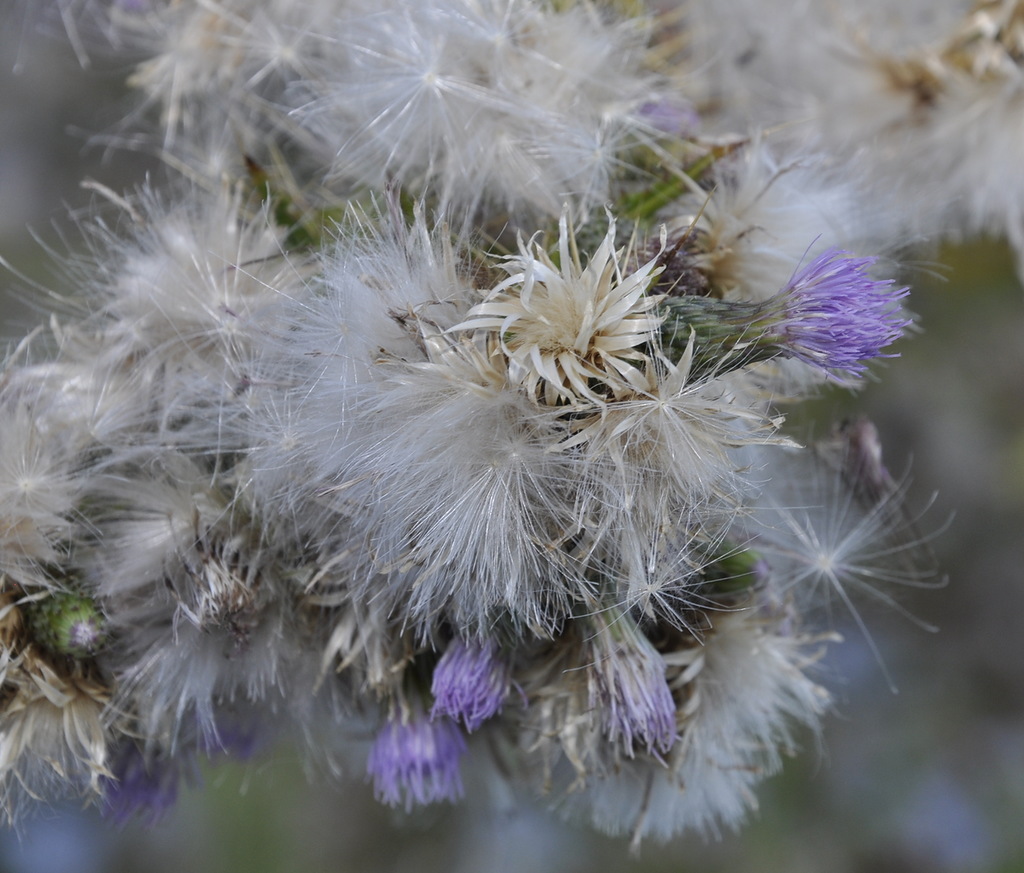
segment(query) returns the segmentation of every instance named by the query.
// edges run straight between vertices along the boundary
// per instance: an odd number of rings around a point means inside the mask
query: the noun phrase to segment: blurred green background
[[[860,395],[827,394],[800,415],[820,432],[848,412],[866,413],[879,425],[889,467],[900,472],[912,458],[911,505],[921,507],[939,493],[923,526],[943,529],[934,544],[949,586],[937,591],[907,592],[902,601],[916,617],[941,629],[929,634],[890,610],[864,611],[900,692],[892,694],[862,637],[839,612],[834,619],[847,641],[833,649],[825,668],[837,702],[820,739],[807,735],[804,751],[759,791],[760,811],[741,832],[706,842],[692,836],[630,856],[626,844],[563,823],[544,809],[489,795],[486,785],[469,786],[470,802],[405,817],[376,806],[359,772],[341,784],[306,778],[294,753],[281,747],[259,762],[206,771],[202,786],[184,791],[175,810],[156,827],[112,828],[91,810],[59,808],[26,822],[20,835],[0,833],[0,873],[159,873],[184,870],[258,873],[398,871],[466,873],[513,871],[676,871],[777,873],[944,873],[1022,873],[1024,869],[1024,328],[1024,297],[1010,253],[1000,241],[981,241],[928,253],[929,260],[906,265],[922,333],[900,344],[900,353]],[[25,277],[4,275],[2,338],[12,343],[45,318],[45,306],[32,308],[28,280],[66,291],[44,247],[75,243],[72,215],[92,198],[78,184],[87,176],[122,191],[157,166],[142,154],[87,145],[90,135],[108,133],[132,103],[121,85],[127,70],[107,61],[84,73],[62,32],[37,28],[38,7],[15,2],[0,9],[0,255]]]

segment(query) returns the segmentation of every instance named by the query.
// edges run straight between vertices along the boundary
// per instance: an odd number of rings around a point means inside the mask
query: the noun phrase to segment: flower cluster
[[[77,9],[115,44],[145,55],[130,79],[169,169],[167,185],[109,197],[83,225],[88,251],[69,260],[79,309],[18,346],[0,380],[0,809],[13,820],[34,798],[77,794],[98,799],[114,818],[161,813],[202,756],[243,754],[282,735],[309,739],[309,756],[329,754],[335,737],[357,735],[378,800],[407,809],[463,795],[462,767],[494,751],[517,764],[509,770],[560,808],[635,839],[736,825],[753,802],[752,786],[778,768],[800,725],[815,728],[829,701],[814,670],[829,633],[813,623],[815,592],[863,587],[865,578],[916,584],[926,578],[873,429],[865,422],[835,432],[824,451],[801,446],[782,429],[785,408],[827,386],[855,387],[909,327],[904,298],[877,253],[878,226],[857,206],[864,191],[806,150],[784,155],[755,135],[703,136],[689,60],[671,48],[680,19],[604,2],[527,0],[94,2]],[[892,569],[863,569],[881,555]],[[839,511],[853,532],[833,529]]]

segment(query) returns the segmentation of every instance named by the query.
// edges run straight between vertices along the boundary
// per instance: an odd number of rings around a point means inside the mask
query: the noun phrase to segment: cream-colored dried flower
[[[30,641],[25,628],[17,594],[4,589],[8,582],[0,576],[0,698],[3,704],[0,714],[0,821],[14,822],[25,798],[42,799],[77,791],[86,797],[99,795],[103,778],[111,776],[107,768],[107,731],[103,723],[110,696],[107,689],[89,667],[71,659],[52,656]]]
[[[485,301],[471,309],[466,320],[451,330],[494,331],[499,337],[494,351],[508,358],[510,378],[546,405],[602,403],[638,389],[645,381],[636,364],[648,358],[638,347],[652,339],[662,319],[652,311],[662,298],[645,293],[661,270],[655,257],[628,275],[622,271],[630,253],[614,250],[615,222],[611,217],[605,238],[584,268],[565,212],[559,224],[558,265],[541,246],[520,241],[520,253],[509,257],[503,268],[511,274],[492,290]]]

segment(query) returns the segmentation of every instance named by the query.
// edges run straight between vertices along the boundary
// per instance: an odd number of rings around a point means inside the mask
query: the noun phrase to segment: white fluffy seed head
[[[239,347],[252,340],[256,318],[296,281],[296,271],[282,254],[281,233],[263,212],[248,214],[240,192],[221,187],[210,194],[186,190],[181,198],[168,200],[147,189],[142,191],[134,203],[126,201],[130,234],[121,239],[100,220],[89,227],[94,240],[95,271],[101,278],[91,280],[92,302],[112,355],[135,359],[140,355],[155,358],[154,367],[168,364],[212,367],[223,358],[238,359]]]
[[[713,287],[728,299],[761,301],[779,293],[801,264],[830,248],[854,250],[870,241],[879,228],[870,228],[855,186],[848,174],[838,174],[828,168],[826,159],[798,149],[791,157],[783,157],[761,140],[739,150],[733,157],[722,159],[715,171],[715,186],[711,192],[695,191],[682,200],[683,215],[673,223],[673,233],[692,233],[697,264],[708,277]]]
[[[46,576],[41,571],[44,564],[58,562],[67,552],[76,517],[76,503],[82,491],[82,480],[76,475],[78,463],[74,434],[64,434],[49,429],[45,418],[46,402],[45,395],[34,390],[27,396],[0,390],[0,573],[9,574],[23,584],[31,587],[45,583]]]
[[[306,63],[312,52],[313,34],[323,30],[337,13],[335,5],[317,0],[273,0],[255,5],[247,0],[218,0],[191,4],[169,3],[114,3],[108,12],[107,33],[115,47],[133,56],[144,55],[128,82],[141,93],[143,109],[154,108],[159,112],[160,144],[169,152],[211,138],[230,128],[237,144],[250,151],[260,146],[259,134],[272,125],[280,129],[288,109],[286,89],[294,80],[311,75]]]
[[[379,185],[386,176],[414,189],[433,191],[441,202],[473,210],[482,203],[555,215],[567,198],[583,211],[607,198],[608,181],[631,130],[643,131],[634,111],[650,97],[654,82],[641,63],[645,38],[641,21],[615,21],[582,4],[559,9],[531,0],[432,0],[422,3],[355,4],[338,18],[312,82],[313,100],[295,114],[336,149],[335,178]]]

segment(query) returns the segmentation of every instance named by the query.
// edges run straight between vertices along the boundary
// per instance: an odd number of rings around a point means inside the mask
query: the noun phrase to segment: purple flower
[[[474,731],[500,711],[510,689],[510,672],[508,662],[500,656],[497,646],[490,641],[468,643],[455,639],[440,658],[433,675],[432,692],[435,700],[430,717],[446,716],[464,723],[467,731]]]
[[[222,716],[215,729],[204,735],[198,745],[210,760],[223,756],[239,761],[246,761],[252,759],[264,745],[265,739],[255,724],[237,719],[226,720]]]
[[[367,763],[367,773],[373,780],[375,797],[381,802],[396,806],[403,804],[408,812],[416,804],[427,804],[442,800],[454,801],[462,797],[463,789],[459,768],[461,757],[466,748],[465,738],[457,725],[446,717],[430,719],[421,711],[414,711],[407,720],[392,717],[382,727],[371,749]]]
[[[154,825],[175,805],[183,770],[189,782],[198,779],[194,759],[170,759],[160,756],[148,757],[136,743],[129,743],[120,750],[112,765],[113,778],[105,778],[102,802],[102,814],[122,826],[137,815],[147,824]]]
[[[899,303],[908,293],[908,288],[893,288],[893,280],[874,280],[867,274],[876,259],[855,257],[844,251],[831,248],[794,275],[780,295],[783,311],[781,323],[777,326],[790,355],[832,373],[837,378],[856,378],[866,370],[865,361],[882,355],[881,350],[900,337],[911,321],[903,315]]]
[[[606,624],[599,620],[599,628],[592,641],[595,659],[590,668],[589,695],[591,708],[599,713],[603,730],[612,743],[621,742],[626,755],[632,756],[637,744],[645,746],[648,752],[655,754],[667,752],[676,740],[676,705],[666,678],[664,660],[646,637],[626,615]]]

